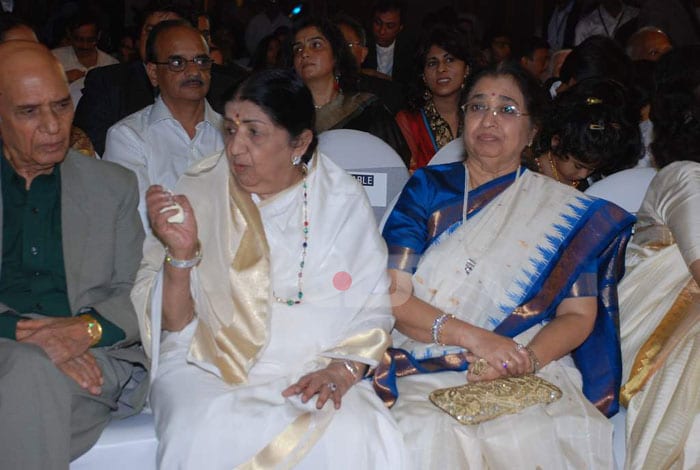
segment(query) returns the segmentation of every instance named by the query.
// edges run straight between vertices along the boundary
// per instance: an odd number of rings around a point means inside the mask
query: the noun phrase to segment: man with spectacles
[[[155,102],[156,90],[151,84],[146,72],[146,44],[149,33],[159,22],[184,17],[178,8],[159,3],[155,8],[143,12],[143,19],[140,29],[139,52],[140,60],[98,68],[90,71],[85,78],[82,98],[76,109],[75,124],[86,132],[92,141],[96,151],[100,156],[104,153],[107,130],[121,119]],[[220,113],[224,111],[224,96],[247,76],[247,72],[237,66],[229,65],[225,67],[214,64],[210,73],[211,81],[207,98],[213,109]]]
[[[212,63],[206,41],[199,31],[183,20],[167,20],[156,25],[149,35],[146,45],[146,69],[150,83],[160,91],[153,104],[124,118],[109,129],[103,159],[115,162],[135,172],[138,178],[140,194],[139,212],[145,229],[149,228],[145,204],[145,192],[151,184],[158,184],[171,189],[183,173],[198,160],[221,151],[223,147],[221,115],[214,111],[205,98],[209,89]]]
[[[62,65],[66,73],[70,86],[71,95],[76,106],[82,95],[81,91],[83,87],[85,74],[90,70],[97,67],[101,67],[118,63],[115,58],[97,48],[99,36],[98,20],[88,12],[78,14],[69,21],[68,28],[68,37],[70,45],[53,49],[52,52]]]

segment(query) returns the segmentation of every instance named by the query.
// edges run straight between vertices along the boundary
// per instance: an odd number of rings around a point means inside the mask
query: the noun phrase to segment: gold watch
[[[90,314],[83,314],[79,317],[87,324],[87,332],[91,339],[91,347],[99,343],[102,337],[103,332],[101,324]]]

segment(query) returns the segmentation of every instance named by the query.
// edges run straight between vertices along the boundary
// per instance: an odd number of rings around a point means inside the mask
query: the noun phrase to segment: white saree
[[[303,187],[300,183],[267,200],[256,202],[269,248],[269,290],[265,296],[267,317],[262,323],[264,341],[258,351],[244,344],[241,351],[254,351],[239,362],[242,379],[234,384],[217,362],[228,351],[216,351],[217,360],[202,360],[196,336],[203,322],[215,330],[214,314],[223,319],[232,310],[234,329],[237,318],[227,271],[234,259],[247,255],[235,252],[239,241],[229,206],[230,173],[225,155],[209,157],[188,171],[175,190],[188,196],[196,214],[204,259],[191,276],[196,319],[181,332],[163,334],[158,348],[158,323],[162,248],[154,238],[146,241],[143,262],[132,297],[139,313],[144,343],[152,355],[154,375],[151,397],[159,439],[158,464],[163,469],[302,468],[403,468],[404,446],[395,422],[366,380],[352,387],[343,398],[341,409],[335,411],[330,400],[321,411],[315,409],[315,398],[303,405],[298,397],[284,398],[280,392],[305,374],[325,366],[331,358],[347,358],[374,366],[390,341],[388,333],[392,325],[386,271],[386,248],[378,233],[363,189],[344,171],[317,152],[307,176],[308,194],[309,245],[303,273],[303,298],[300,304],[291,306],[273,301],[274,295],[285,299],[296,296],[303,237]],[[227,328],[221,328],[215,336],[218,347]],[[237,347],[245,338],[233,342]]]
[[[700,258],[700,163],[683,161],[673,163],[660,170],[650,185],[638,214],[637,230],[627,250],[626,259],[627,272],[619,286],[621,340],[623,359],[623,378],[622,399],[627,402],[626,469],[687,469],[700,468],[700,290],[687,267]]]
[[[434,406],[427,397],[435,389],[461,385],[466,382],[465,373],[450,371],[401,377],[398,381],[399,397],[392,411],[404,435],[413,469],[475,469],[540,468],[544,469],[581,468],[612,469],[612,427],[606,418],[582,393],[582,378],[571,357],[566,356],[542,368],[538,375],[555,384],[563,391],[563,398],[549,405],[535,405],[515,415],[506,415],[478,425],[463,425]],[[525,300],[523,296],[538,276],[545,259],[568,229],[578,210],[590,202],[589,198],[574,190],[535,173],[526,172],[478,213],[452,232],[448,230],[423,253],[413,278],[414,295],[440,309],[472,324],[491,330]],[[424,344],[394,333],[395,347],[406,349],[419,359],[454,352],[459,348]],[[539,324],[516,336],[516,341],[526,344],[543,325]],[[473,269],[465,276],[465,260],[472,260]]]

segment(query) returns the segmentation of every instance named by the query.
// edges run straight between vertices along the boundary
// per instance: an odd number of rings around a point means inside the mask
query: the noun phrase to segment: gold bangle
[[[82,314],[78,317],[85,322],[87,327],[87,332],[91,339],[91,347],[99,343],[101,339],[103,334],[103,330],[101,325],[92,315],[88,314]]]

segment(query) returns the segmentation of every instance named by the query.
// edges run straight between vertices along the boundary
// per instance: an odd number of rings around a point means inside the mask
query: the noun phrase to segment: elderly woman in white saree
[[[142,337],[153,364],[151,401],[159,439],[158,464],[163,469],[302,468],[403,468],[404,448],[394,420],[363,376],[375,365],[390,342],[392,320],[387,292],[389,281],[385,271],[386,249],[374,225],[371,209],[362,188],[349,175],[315,150],[313,130],[314,106],[309,91],[292,71],[268,70],[248,78],[225,107],[226,153],[203,160],[182,177],[173,193],[154,185],[147,194],[148,212],[154,236],[145,243],[143,262],[132,297],[139,314]]]
[[[467,161],[419,169],[409,181],[383,231],[389,247],[394,315],[397,320],[396,349],[389,349],[375,373],[375,387],[387,403],[395,402],[392,411],[405,437],[410,463],[415,469],[498,468],[612,468],[612,428],[605,416],[616,413],[621,370],[615,286],[622,273],[622,256],[634,218],[612,204],[585,195],[569,186],[521,167],[521,153],[535,135],[543,112],[540,87],[518,66],[506,64],[479,73],[467,96],[464,136]],[[465,384],[465,369],[467,382],[485,384],[502,377],[523,377],[533,373],[562,389],[563,398],[548,405],[540,404],[475,425],[461,424],[427,400],[433,390]]]
[[[655,161],[661,169],[651,182],[640,209],[635,233],[626,255],[627,272],[619,287],[623,372],[622,403],[627,406],[627,446],[626,469],[651,469],[664,468],[687,469],[700,467],[700,153],[700,68],[688,68],[685,63],[679,80],[662,86],[653,100],[652,109],[655,137],[652,147]]]

